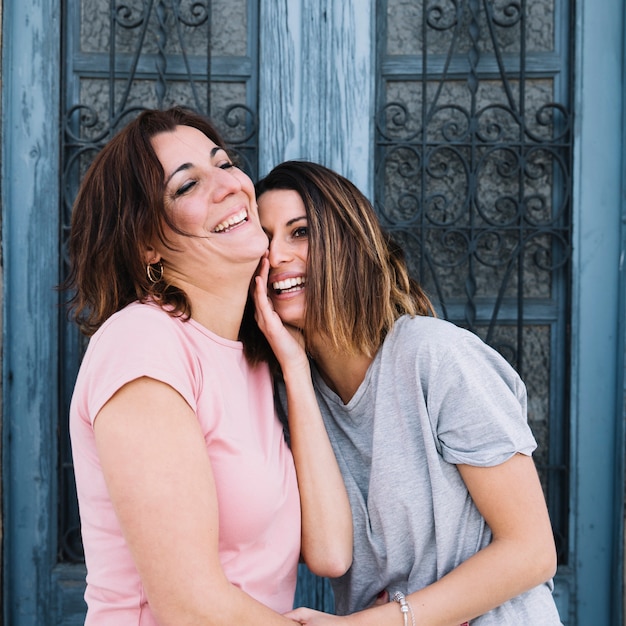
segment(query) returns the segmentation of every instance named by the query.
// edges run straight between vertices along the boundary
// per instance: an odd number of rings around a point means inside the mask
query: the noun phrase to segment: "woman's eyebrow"
[[[167,185],[170,181],[178,172],[187,170],[193,167],[193,164],[188,162],[189,163],[184,163],[182,164],[178,167],[169,175],[165,181],[165,186],[168,186]]]
[[[290,226],[299,221],[308,219],[307,218],[306,214],[302,216],[298,217],[295,217],[289,220],[286,224],[286,226]]]
[[[188,162],[182,164],[173,171],[167,178],[165,182],[166,187],[169,182],[178,172],[187,170],[192,168],[193,164]],[[210,150],[210,156],[212,160],[218,152],[222,151],[226,153],[226,149],[216,146]]]

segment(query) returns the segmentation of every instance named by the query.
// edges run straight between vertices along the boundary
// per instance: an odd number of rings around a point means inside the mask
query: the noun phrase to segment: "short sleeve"
[[[442,353],[433,382],[429,385],[428,408],[442,456],[449,463],[482,466],[493,466],[503,463],[518,452],[530,456],[537,445],[527,422],[527,410],[526,389],[518,375],[502,356],[470,332],[459,329],[460,337]]]
[[[155,305],[145,304],[131,305],[108,320],[92,338],[83,362],[79,379],[82,389],[83,409],[92,423],[98,413],[107,401],[124,385],[140,377],[149,377],[167,384],[174,388],[195,411],[201,370],[181,328],[182,320],[173,317]]]

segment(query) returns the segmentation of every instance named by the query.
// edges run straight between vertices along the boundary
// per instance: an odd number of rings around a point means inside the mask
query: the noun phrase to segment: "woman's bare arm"
[[[287,626],[294,623],[269,609],[229,583],[221,567],[218,550],[218,512],[215,484],[202,432],[194,412],[181,396],[170,386],[149,378],[141,378],[125,385],[105,404],[95,419],[94,428],[98,454],[111,499],[146,592],[151,609],[159,624],[164,626],[252,624]]]
[[[474,501],[493,533],[492,542],[438,581],[406,597],[414,613],[417,624],[428,626],[456,626],[485,613],[512,598],[546,581],[554,575],[556,568],[556,552],[549,518],[543,494],[532,458],[521,454],[517,454],[503,464],[493,467],[459,466],[459,470]],[[288,616],[307,626],[329,626],[336,623],[357,626],[398,626],[402,621],[398,603],[393,603],[365,610],[343,618],[334,617],[304,609],[293,610]]]
[[[264,257],[254,291],[257,322],[267,338],[281,366],[287,390],[287,408],[292,450],[296,467],[302,512],[302,555],[310,570],[321,576],[336,577],[344,574],[351,565],[352,557],[352,515],[344,483],[323,422],[313,387],[309,362],[303,347],[301,335],[296,329],[287,329],[273,309],[267,295],[268,260]]]

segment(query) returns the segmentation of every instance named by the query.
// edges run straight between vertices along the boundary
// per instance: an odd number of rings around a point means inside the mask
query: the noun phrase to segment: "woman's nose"
[[[285,242],[274,236],[270,241],[269,246],[269,261],[271,267],[277,267],[282,263],[291,259],[290,246]]]
[[[243,181],[239,179],[246,176],[243,172],[234,170],[234,168],[224,169],[220,168],[216,168],[214,179],[215,184],[214,189],[214,198],[217,203],[230,194],[240,191],[243,187]]]

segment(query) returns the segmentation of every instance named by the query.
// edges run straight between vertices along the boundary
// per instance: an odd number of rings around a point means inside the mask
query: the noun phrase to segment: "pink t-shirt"
[[[143,375],[167,383],[177,390],[196,413],[204,434],[217,488],[220,530],[219,544],[220,558],[227,579],[256,599],[280,613],[292,609],[300,548],[300,506],[293,460],[274,410],[272,383],[266,365],[251,368],[244,357],[242,343],[221,338],[194,321],[172,317],[155,305],[133,303],[110,318],[91,339],[76,382],[70,413],[70,430],[87,570],[86,600],[88,605],[87,625],[148,626],[155,624],[142,584],[120,529],[105,484],[95,446],[93,420],[101,408],[121,386]]]

